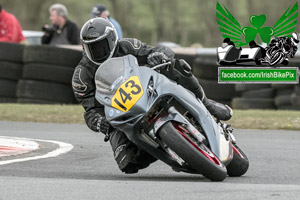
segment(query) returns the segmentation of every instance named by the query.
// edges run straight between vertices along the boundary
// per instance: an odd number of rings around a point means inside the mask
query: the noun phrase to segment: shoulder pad
[[[120,43],[124,43],[128,44],[134,49],[140,49],[142,45],[142,42],[140,40],[133,38],[124,38],[120,40]]]

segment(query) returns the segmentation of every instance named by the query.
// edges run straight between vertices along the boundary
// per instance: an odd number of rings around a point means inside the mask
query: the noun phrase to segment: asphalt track
[[[103,142],[103,136],[90,131],[83,125],[72,125],[11,122],[0,122],[0,136],[32,138],[44,140],[53,140],[72,144],[74,148],[69,152],[56,157],[4,165],[0,165],[0,200],[53,199],[133,199],[241,199],[300,199],[300,131],[235,130],[235,135],[239,145],[249,157],[250,167],[245,176],[237,178],[228,177],[222,182],[211,182],[200,175],[195,175],[173,172],[171,168],[159,161],[153,164],[148,168],[134,175],[125,175],[119,171],[113,157],[109,143]],[[41,149],[32,153],[0,159],[0,161],[20,158],[41,155],[56,149],[57,145],[51,143],[39,142]]]

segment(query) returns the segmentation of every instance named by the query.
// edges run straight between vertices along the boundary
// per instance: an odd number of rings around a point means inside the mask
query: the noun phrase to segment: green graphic
[[[252,26],[247,26],[242,29],[239,23],[228,10],[224,5],[222,6],[217,2],[216,8],[217,10],[216,14],[220,32],[222,33],[223,38],[230,38],[231,41],[235,43],[237,47],[248,45],[249,42],[253,40],[260,44],[263,42],[269,44],[271,37],[290,37],[293,32],[295,31],[297,22],[298,12],[298,1],[292,7],[290,6],[274,25],[273,27],[262,27],[265,23],[267,18],[265,14],[259,15],[250,15],[249,21]]]

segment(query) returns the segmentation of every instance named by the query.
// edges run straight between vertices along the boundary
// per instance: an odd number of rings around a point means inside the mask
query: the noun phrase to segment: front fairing
[[[163,76],[154,71],[147,67],[139,67],[136,58],[130,55],[118,58],[112,58],[115,59],[122,59],[123,63],[121,64],[124,69],[123,75],[116,79],[116,80],[122,77],[122,80],[117,81],[117,84],[113,85],[114,88],[112,88],[111,93],[107,92],[96,91],[96,98],[99,102],[105,106],[105,113],[106,117],[109,121],[112,126],[124,132],[129,133],[133,132],[134,127],[136,122],[141,118],[148,112],[155,102],[158,96],[153,94],[153,92],[149,91],[148,86],[150,82],[156,86],[159,79],[158,77]],[[137,91],[137,88],[133,87],[134,85],[131,83],[127,85],[129,90],[125,92],[129,94],[132,100],[139,95],[140,95],[139,99],[132,105],[128,106],[129,100],[124,103],[120,97],[120,86],[125,84],[134,78],[134,84],[140,85],[141,91],[142,94],[132,94]],[[117,95],[119,97],[118,101],[128,109],[125,110],[116,105],[114,99]],[[97,69],[96,75],[102,72],[101,70]],[[110,63],[103,63],[105,67],[105,65]],[[134,91],[131,93],[128,91]]]

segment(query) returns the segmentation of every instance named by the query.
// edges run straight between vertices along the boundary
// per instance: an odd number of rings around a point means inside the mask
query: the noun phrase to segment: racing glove
[[[99,119],[98,117],[97,124],[97,131],[103,133],[103,134],[107,134],[109,132],[110,126],[109,122],[108,121],[105,117],[100,117]]]
[[[147,58],[147,61],[150,66],[153,67],[162,63],[170,61],[170,58],[162,52],[153,52],[155,53],[151,53]]]
[[[107,119],[103,116],[97,113],[97,114],[92,117],[86,117],[85,115],[85,119],[87,124],[90,129],[96,132],[100,132],[104,134],[108,134],[110,127],[110,125]]]

